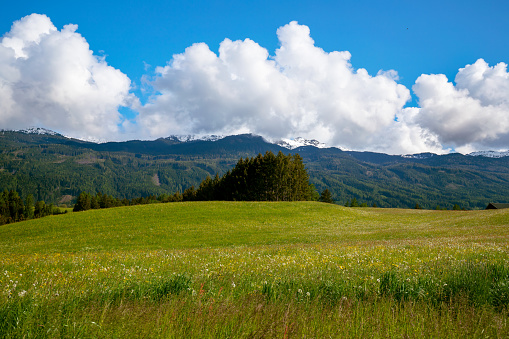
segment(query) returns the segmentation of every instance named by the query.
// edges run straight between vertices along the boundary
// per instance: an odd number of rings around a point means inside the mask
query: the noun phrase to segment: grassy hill
[[[506,337],[509,333],[509,210],[489,211],[434,211],[362,208],[349,208],[314,202],[279,203],[239,202],[193,202],[136,206],[74,213],[0,226],[0,337],[103,337],[217,338],[368,337]]]
[[[347,208],[334,205],[312,202],[277,203],[273,202],[186,202],[180,203],[145,205],[97,210],[43,218],[0,227],[0,253],[30,253],[76,252],[87,250],[177,249],[190,248],[325,243],[351,244],[368,241],[376,242],[435,239],[439,238],[475,241],[489,237],[493,242],[506,241],[509,234],[509,211],[457,211],[451,212],[416,210],[364,208]]]

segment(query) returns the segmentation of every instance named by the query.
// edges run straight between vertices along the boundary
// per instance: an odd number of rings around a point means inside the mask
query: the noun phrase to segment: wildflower
[[[20,297],[24,297],[26,295],[27,291],[24,290],[18,293],[19,298]]]
[[[310,297],[310,292],[307,292],[306,295],[308,297]]]
[[[235,288],[236,286],[234,282],[232,282],[232,287]]]
[[[298,293],[301,294],[302,294],[302,289],[298,289]]]

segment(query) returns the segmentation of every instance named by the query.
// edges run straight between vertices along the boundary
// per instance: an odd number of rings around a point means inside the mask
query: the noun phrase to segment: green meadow
[[[440,211],[361,208],[350,208],[315,202],[187,202],[136,206],[72,213],[0,226],[0,338],[112,338],[131,337],[154,338],[346,338],[356,337],[385,338],[427,337],[432,338],[504,338],[509,336],[509,210],[483,211]]]

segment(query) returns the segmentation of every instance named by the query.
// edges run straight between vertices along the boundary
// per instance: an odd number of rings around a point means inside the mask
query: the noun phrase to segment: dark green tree
[[[205,180],[202,181],[198,189],[195,194],[195,199],[199,201],[206,201],[215,200],[214,183],[210,176],[207,176]]]
[[[32,194],[30,194],[26,197],[25,202],[25,208],[24,213],[25,219],[30,219],[34,218],[34,198]]]
[[[309,177],[303,163],[302,158],[298,155],[285,155],[280,151],[276,157],[271,151],[262,156],[261,154],[253,158],[240,159],[234,168],[227,172],[221,179],[217,175],[213,181],[209,176],[202,182],[197,190],[190,188],[184,191],[183,200],[226,200],[249,201],[288,201],[311,200],[315,193],[314,186],[309,185]]]
[[[186,189],[183,193],[183,200],[186,201],[195,201],[196,199],[196,190],[194,186],[189,187],[191,188]]]
[[[318,200],[325,203],[329,203],[333,204],[334,202],[331,192],[327,189],[326,189],[320,194],[320,199]]]
[[[98,202],[98,197],[100,194],[99,192],[98,195],[94,196],[91,197],[90,205],[91,209],[99,209],[100,207],[99,200]]]
[[[81,211],[85,211],[91,209],[91,196],[90,194],[85,192],[81,192],[77,199],[77,201],[73,209],[74,212]]]
[[[8,195],[9,207],[10,216],[13,222],[23,220],[24,214],[24,205],[23,201],[15,190],[11,190]]]

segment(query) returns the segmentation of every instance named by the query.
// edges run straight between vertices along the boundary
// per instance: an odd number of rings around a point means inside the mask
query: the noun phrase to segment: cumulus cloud
[[[152,138],[175,133],[220,133],[251,132],[274,138],[301,136],[316,138],[332,145],[340,145],[355,149],[370,149],[381,144],[380,137],[390,130],[400,128],[404,123],[394,121],[397,115],[403,115],[403,107],[410,98],[410,90],[396,82],[397,72],[391,70],[372,76],[364,69],[354,69],[350,61],[351,55],[348,51],[327,53],[315,45],[308,27],[293,21],[277,30],[280,46],[271,57],[268,51],[250,39],[239,41],[225,40],[220,44],[218,56],[204,43],[195,44],[173,58],[166,66],[156,68],[156,76],[150,83],[158,94],[152,97],[149,103],[141,107],[137,122]],[[406,138],[399,138],[396,145],[385,145],[389,149],[409,149]]]
[[[76,25],[66,25],[59,31],[46,15],[31,14],[14,23],[0,41],[0,129],[15,129],[33,126],[49,128],[74,137],[103,139],[146,138],[164,137],[173,134],[220,134],[253,133],[272,139],[297,137],[314,138],[333,146],[398,154],[426,152],[444,153],[453,149],[463,152],[486,149],[501,149],[509,146],[509,75],[505,62],[491,67],[482,59],[459,70],[454,83],[441,74],[419,76],[413,88],[421,107],[404,108],[410,97],[410,90],[397,82],[399,78],[395,70],[381,71],[372,76],[363,68],[353,68],[349,51],[327,52],[316,46],[307,26],[292,22],[276,30],[280,46],[271,56],[269,51],[250,39],[234,41],[227,39],[221,42],[217,55],[204,43],[193,44],[182,53],[174,55],[167,65],[155,68],[155,74],[147,75],[144,90],[152,90],[153,94],[144,106],[130,91],[131,82],[125,74],[107,64],[103,58],[94,55],[85,39],[78,33]],[[134,120],[128,120],[118,112],[122,105],[140,113]]]
[[[14,23],[10,31],[3,36],[0,45],[0,128],[7,129],[25,128],[29,126],[40,126],[78,137],[86,138],[90,137],[99,138],[110,137],[118,132],[122,118],[118,111],[119,106],[127,106],[136,100],[129,92],[131,83],[126,75],[110,66],[103,59],[93,55],[86,40],[78,33],[76,25],[66,25],[60,32],[46,15],[32,14]]]
[[[491,67],[482,59],[478,59],[474,64],[459,69],[455,79],[455,85],[442,74],[434,75],[422,75],[416,81],[413,90],[419,98],[420,111],[411,121],[436,136],[437,140],[444,145],[453,147],[460,151],[465,152],[474,150],[507,148],[509,141],[509,75],[507,71],[507,66],[504,62]]]

